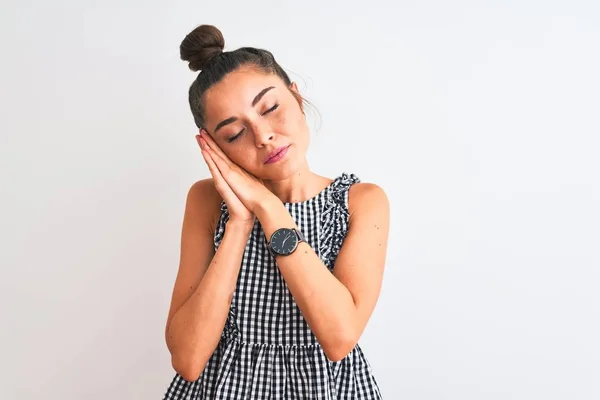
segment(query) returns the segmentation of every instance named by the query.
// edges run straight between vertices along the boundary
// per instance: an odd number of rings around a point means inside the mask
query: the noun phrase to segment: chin
[[[261,175],[260,179],[274,181],[282,180],[294,175],[298,171],[299,163],[295,160],[284,160],[286,161],[270,165],[266,165],[260,171]]]

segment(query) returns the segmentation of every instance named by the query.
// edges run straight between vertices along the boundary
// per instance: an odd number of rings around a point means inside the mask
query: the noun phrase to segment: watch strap
[[[296,228],[293,229],[298,239],[298,243],[302,242],[306,242],[306,239],[302,231]]]

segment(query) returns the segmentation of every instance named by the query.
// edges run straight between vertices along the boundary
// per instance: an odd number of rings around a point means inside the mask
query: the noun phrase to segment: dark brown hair
[[[292,83],[288,75],[276,61],[272,53],[266,50],[249,47],[244,47],[228,52],[223,52],[225,42],[222,34],[219,29],[211,25],[200,25],[186,35],[180,45],[180,56],[182,60],[189,62],[189,68],[193,71],[201,71],[189,89],[189,103],[197,128],[205,128],[204,106],[203,102],[206,91],[221,80],[229,73],[234,71],[243,66],[252,66],[261,71],[278,75],[289,88]],[[293,92],[301,105],[303,99]]]

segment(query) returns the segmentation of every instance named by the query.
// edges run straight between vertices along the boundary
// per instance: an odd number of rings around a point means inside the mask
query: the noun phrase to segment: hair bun
[[[222,53],[225,46],[224,38],[219,29],[211,25],[200,25],[190,32],[183,40],[180,45],[180,56],[182,60],[189,62],[189,68],[193,71],[197,71],[202,70],[209,60]]]

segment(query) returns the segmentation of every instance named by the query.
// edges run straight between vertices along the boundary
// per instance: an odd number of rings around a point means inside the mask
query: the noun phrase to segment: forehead
[[[207,120],[219,116],[223,113],[234,113],[241,110],[252,107],[252,101],[259,92],[268,87],[274,86],[273,93],[284,86],[283,82],[277,75],[265,73],[252,68],[241,68],[226,75],[223,79],[208,90],[205,95],[205,108]]]

